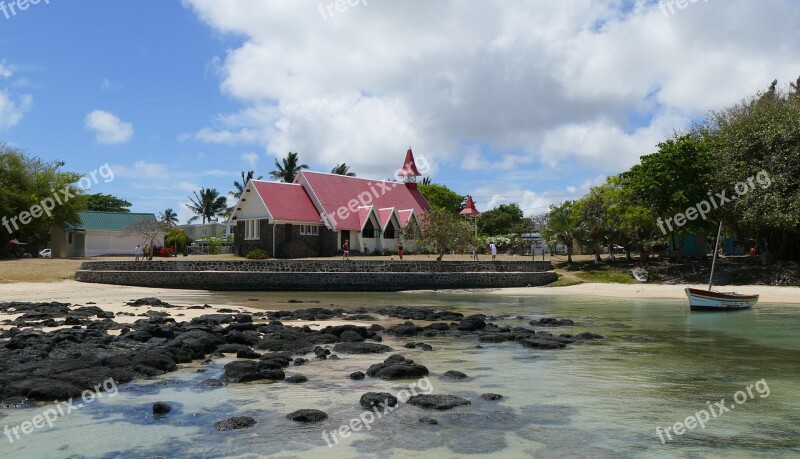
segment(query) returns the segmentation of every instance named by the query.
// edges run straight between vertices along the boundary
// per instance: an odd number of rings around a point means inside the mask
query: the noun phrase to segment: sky
[[[425,175],[463,195],[472,194],[480,211],[516,201],[527,215],[543,213],[549,204],[578,198],[609,175],[624,171],[674,133],[765,88],[776,78],[783,88],[800,75],[800,2],[789,0],[523,0],[504,2],[481,0],[201,0],[5,0],[0,3],[0,141],[49,161],[65,161],[64,169],[87,175],[108,163],[115,178],[96,182],[88,192],[113,194],[133,203],[132,211],[160,213],[171,207],[184,223],[192,214],[184,207],[192,193],[204,186],[228,193],[242,171],[253,170],[267,179],[276,159],[295,151],[312,170],[327,172],[337,163],[346,162],[360,177],[387,179],[401,166],[408,147],[430,167]]]

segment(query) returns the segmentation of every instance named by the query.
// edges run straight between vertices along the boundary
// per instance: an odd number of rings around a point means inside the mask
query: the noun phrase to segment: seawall
[[[434,289],[495,288],[541,286],[558,280],[549,261],[490,262],[462,261],[372,261],[331,259],[333,260],[271,260],[257,261],[245,260],[207,261],[118,261],[84,262],[74,278],[82,282],[148,287],[210,290],[275,291],[392,291]]]

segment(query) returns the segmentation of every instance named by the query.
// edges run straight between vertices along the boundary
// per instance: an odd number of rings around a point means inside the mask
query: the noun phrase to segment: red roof
[[[412,150],[410,148],[407,152],[406,157],[401,170],[398,174],[399,177],[403,177],[411,175],[416,176],[420,176],[422,175],[418,170],[416,166],[415,161]]]
[[[380,209],[395,208],[399,212],[405,210],[414,210],[418,217],[431,207],[417,189],[413,189],[401,183],[367,179],[333,174],[305,171],[301,171],[297,179],[298,183],[305,183],[310,196],[322,206],[321,211],[327,214],[329,220],[335,230],[361,230],[359,214],[359,207],[366,206],[373,206]]]
[[[258,194],[266,205],[267,209],[273,220],[283,221],[313,223],[321,223],[322,221],[320,214],[316,209],[308,194],[302,186],[298,184],[271,182],[253,180],[252,182]]]
[[[379,209],[377,213],[381,227],[381,230],[384,231],[388,225],[390,221],[392,216],[395,213],[394,208],[382,208],[384,209]]]
[[[406,227],[411,217],[414,212],[411,210],[402,210],[397,212],[399,224],[404,228]]]
[[[473,200],[471,196],[472,195],[468,195],[467,200],[465,207],[460,213],[460,215],[479,215],[480,213],[476,208]]]

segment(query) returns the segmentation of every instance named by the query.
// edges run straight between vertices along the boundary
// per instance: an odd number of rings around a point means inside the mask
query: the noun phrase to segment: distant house
[[[60,258],[104,256],[109,255],[129,255],[133,256],[136,245],[152,244],[154,240],[156,245],[163,245],[165,233],[154,229],[157,223],[155,215],[151,213],[123,213],[87,211],[79,213],[81,221],[79,225],[65,228],[51,227],[52,256]],[[147,228],[147,234],[140,231]]]
[[[254,249],[262,249],[274,258],[299,258],[337,255],[345,240],[349,240],[351,253],[369,253],[395,250],[400,240],[400,232],[410,224],[416,224],[430,206],[417,188],[416,177],[420,176],[410,148],[403,167],[398,174],[405,182],[394,182],[307,171],[300,171],[293,184],[253,180],[249,181],[231,217],[231,227],[235,237],[236,254],[243,255]],[[403,240],[405,251],[413,250],[413,245]]]
[[[228,227],[227,223],[209,222],[208,223],[179,225],[179,228],[183,229],[187,236],[194,240],[198,240],[212,237],[219,238],[223,237],[227,235]]]

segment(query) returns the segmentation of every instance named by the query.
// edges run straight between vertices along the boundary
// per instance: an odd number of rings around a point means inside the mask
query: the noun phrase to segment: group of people
[[[496,261],[497,251],[497,247],[495,243],[490,243],[487,245],[491,255],[491,259],[492,261]],[[478,256],[477,249],[478,248],[474,247],[472,249],[472,260],[478,261],[479,260]]]
[[[349,260],[350,248],[349,240],[347,238],[342,246],[343,260]],[[398,256],[400,260],[403,260],[404,248],[402,242],[398,242],[397,246]]]
[[[140,261],[140,258],[146,260],[150,258],[150,249],[147,243],[143,247],[137,243],[137,245],[134,250],[135,257],[135,261]]]
[[[350,252],[350,248],[349,239],[346,239],[342,246],[343,260],[349,260]],[[495,243],[489,243],[488,247],[491,254],[491,260],[496,262],[497,251],[497,247]],[[402,242],[397,244],[398,255],[399,259],[403,261],[403,246]],[[477,248],[473,246],[472,251],[472,259],[477,261],[478,259]]]

